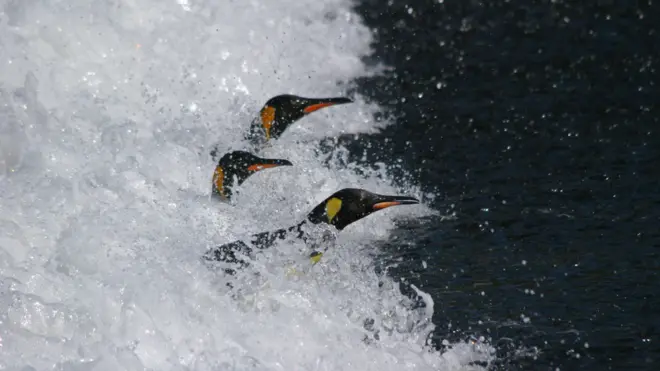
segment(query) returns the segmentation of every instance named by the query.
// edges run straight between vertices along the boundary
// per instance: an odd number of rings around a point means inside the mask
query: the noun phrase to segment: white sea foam
[[[297,259],[298,242],[281,243],[236,277],[238,296],[227,296],[224,277],[202,266],[199,258],[208,247],[254,232],[290,225],[327,195],[344,186],[363,187],[381,193],[398,193],[385,169],[358,176],[355,163],[345,167],[345,150],[337,147],[329,162],[314,143],[318,139],[343,133],[372,132],[380,127],[371,117],[377,108],[362,101],[320,111],[300,121],[262,154],[289,159],[296,166],[265,170],[247,181],[231,205],[212,203],[208,196],[213,163],[207,152],[216,143],[222,151],[242,146],[241,135],[265,99],[280,93],[320,96],[343,95],[356,77],[369,73],[359,58],[369,53],[370,31],[362,25],[346,0],[315,1],[83,0],[7,0],[0,3],[0,370],[416,370],[469,369],[472,360],[488,360],[490,349],[460,344],[443,354],[423,345],[431,329],[432,303],[415,310],[393,280],[375,275],[368,252],[375,240],[387,238],[396,218],[414,217],[432,212],[422,205],[392,208],[353,224],[340,235],[337,247],[312,269],[299,264],[302,275],[287,275],[285,260]],[[404,193],[425,197],[411,185]]]

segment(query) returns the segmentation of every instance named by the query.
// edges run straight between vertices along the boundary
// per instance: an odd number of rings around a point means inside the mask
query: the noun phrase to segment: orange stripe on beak
[[[323,108],[331,106],[336,104],[338,103],[320,103],[316,104],[310,105],[304,108],[304,112],[306,113],[310,113]]]
[[[248,167],[248,171],[257,171],[265,169],[270,168],[281,166],[282,165],[276,164],[255,164]]]
[[[401,205],[402,203],[398,201],[391,201],[387,202],[383,202],[377,203],[373,205],[373,209],[378,210],[384,209],[389,207],[394,206]]]

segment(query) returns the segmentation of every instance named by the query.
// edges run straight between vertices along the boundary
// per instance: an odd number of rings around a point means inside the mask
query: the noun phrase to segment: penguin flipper
[[[251,242],[256,248],[264,250],[273,246],[277,240],[282,240],[286,238],[291,230],[291,228],[287,229],[279,229],[274,231],[264,232],[252,235]]]
[[[250,243],[252,247],[242,240],[238,240],[212,248],[205,253],[202,258],[207,261],[215,261],[238,265],[238,269],[242,269],[250,265],[244,258],[254,259],[254,251],[253,247],[262,250],[272,247],[277,240],[286,238],[291,229],[280,229],[275,231],[263,232],[251,236]]]
[[[248,262],[237,255],[252,256],[253,249],[248,246],[247,244],[240,240],[219,246],[209,250],[204,254],[203,259],[207,261],[214,261],[238,265],[237,266],[238,269],[242,269],[250,265]],[[229,268],[225,268],[224,271],[232,276],[236,273],[235,269]]]

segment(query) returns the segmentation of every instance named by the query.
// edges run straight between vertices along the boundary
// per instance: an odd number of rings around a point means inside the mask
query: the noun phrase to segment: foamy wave
[[[320,97],[346,94],[352,80],[368,72],[359,58],[368,54],[371,35],[345,1],[218,2],[214,1],[44,1],[6,1],[0,16],[0,301],[0,368],[17,369],[136,370],[140,369],[329,370],[432,370],[468,367],[473,359],[489,359],[489,349],[459,348],[442,355],[423,344],[433,327],[428,309],[416,308],[389,278],[375,275],[367,251],[374,240],[386,239],[397,218],[414,217],[432,212],[423,206],[384,211],[347,228],[322,264],[297,279],[288,279],[277,262],[295,258],[296,245],[280,246],[254,263],[263,286],[256,286],[253,269],[237,277],[243,297],[231,298],[224,289],[225,278],[201,265],[200,256],[209,247],[250,233],[290,225],[338,187],[363,187],[379,193],[398,193],[386,168],[357,176],[358,164],[346,164],[345,149],[324,153],[315,142],[342,133],[372,132],[380,127],[371,117],[378,108],[355,97],[356,103],[318,112],[298,122],[264,154],[289,159],[295,166],[268,170],[248,179],[232,204],[215,204],[207,197],[213,164],[208,152],[213,144],[222,150],[239,147],[251,118],[268,98],[281,92]],[[424,198],[412,184],[406,192]]]

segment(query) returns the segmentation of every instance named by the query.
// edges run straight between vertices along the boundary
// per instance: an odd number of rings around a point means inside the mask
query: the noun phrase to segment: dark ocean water
[[[438,196],[432,206],[453,219],[432,218],[403,224],[399,236],[414,242],[403,247],[397,240],[383,247],[389,263],[399,262],[389,273],[422,287],[434,297],[436,308],[434,341],[440,349],[443,338],[451,341],[482,336],[497,347],[499,359],[492,369],[569,369],[660,370],[660,170],[660,87],[660,1],[633,1],[495,0],[486,2],[465,0],[423,1],[362,0],[356,8],[377,34],[371,63],[383,63],[394,68],[383,76],[359,80],[359,91],[385,107],[398,123],[381,134],[343,139],[353,147],[356,161],[368,147],[367,163],[401,161],[412,180]]]

